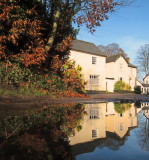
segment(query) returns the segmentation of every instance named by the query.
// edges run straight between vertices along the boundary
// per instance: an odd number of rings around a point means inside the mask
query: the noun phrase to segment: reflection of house
[[[76,130],[76,133],[74,137],[70,137],[70,144],[73,145],[77,143],[84,143],[90,141],[92,141],[98,138],[102,138],[106,137],[105,124],[105,109],[106,103],[102,103],[98,104],[87,104],[85,110],[86,108],[87,114],[84,120],[82,124],[81,124],[83,128],[82,129],[82,130],[78,132]]]
[[[137,71],[136,66],[133,65],[129,63],[129,58],[125,58],[122,54],[115,54],[117,55],[112,55],[108,57],[107,56],[106,63],[106,89],[109,91],[113,91],[114,89],[114,84],[115,82],[120,80],[123,81],[131,86],[131,90],[134,90],[134,88],[136,84],[136,73]],[[113,85],[113,89],[112,87]]]
[[[114,103],[109,103],[107,103],[106,121],[106,131],[110,132],[115,133],[121,138],[123,138],[129,129],[130,127],[134,127],[137,126],[137,114],[136,116],[137,111],[133,104],[119,104],[122,105],[118,107],[121,107],[126,108],[124,112],[119,112],[119,114],[116,110]],[[113,108],[114,112],[114,113],[113,115],[113,110],[111,114],[108,110],[112,110],[110,109]],[[111,104],[112,104],[114,105],[112,106]],[[114,109],[115,107],[115,111]]]
[[[129,129],[130,128],[137,126],[137,114],[136,116],[137,111],[133,104],[125,104],[126,109],[125,112],[121,113],[117,113],[115,109],[114,103],[110,103],[88,104],[86,106],[87,115],[86,115],[82,124],[82,131],[81,129],[78,133],[76,130],[76,133],[74,137],[70,137],[70,143],[71,145],[75,145],[81,143],[86,143],[94,140],[100,138],[104,138],[106,137],[106,133],[111,133],[116,134],[121,139],[125,136]]]
[[[86,89],[86,90],[99,91],[108,91],[113,92],[114,88],[114,85],[116,81],[121,80],[125,82],[130,85],[132,90],[133,90],[136,83],[136,67],[133,65],[129,63],[128,59],[126,59],[123,55],[119,54],[112,56],[106,58],[105,54],[100,51],[97,46],[92,43],[87,42],[79,40],[74,40],[72,44],[72,46],[70,54],[70,59],[73,59],[76,63],[76,65],[80,65],[83,69],[82,72],[84,76],[85,81],[87,82]]]

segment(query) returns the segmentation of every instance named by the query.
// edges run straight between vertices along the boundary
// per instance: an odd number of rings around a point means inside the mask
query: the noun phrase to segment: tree
[[[127,56],[127,55],[122,48],[120,48],[119,44],[115,43],[111,43],[111,44],[106,45],[108,46],[100,45],[97,47],[108,56],[120,53],[124,55],[126,58]]]
[[[44,67],[49,68],[53,59],[53,57],[58,55],[60,60],[62,61],[68,58],[69,53],[72,39],[74,39],[76,35],[76,30],[73,28],[72,23],[77,23],[79,27],[84,24],[90,31],[90,32],[94,32],[96,26],[100,26],[102,21],[108,19],[108,15],[110,12],[114,12],[117,6],[123,6],[127,4],[133,0],[68,0],[35,0],[31,1],[25,0],[24,1],[20,0],[2,0],[0,3],[0,15],[2,35],[1,39],[2,41],[0,58],[4,58],[2,59],[12,61],[12,56],[15,55],[13,58],[18,61],[20,61],[27,66],[44,63]]]
[[[137,53],[136,60],[136,62],[138,66],[138,70],[141,75],[145,75],[149,73],[149,44],[144,44],[146,45],[141,46]]]

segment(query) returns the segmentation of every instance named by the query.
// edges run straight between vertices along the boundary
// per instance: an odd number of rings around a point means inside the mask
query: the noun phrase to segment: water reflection
[[[107,102],[109,103],[87,104],[71,104],[55,106],[44,106],[41,110],[29,112],[22,116],[2,116],[0,120],[0,159],[3,160],[40,160],[72,160],[74,156],[78,160],[113,160],[117,159],[126,160],[148,160],[149,156],[149,107],[148,103],[119,103]]]
[[[3,160],[61,160],[72,160],[73,158],[71,153],[71,149],[67,140],[69,136],[73,134],[75,128],[81,128],[80,123],[85,113],[84,105],[66,104],[68,105],[52,106],[47,106],[43,107],[40,111],[32,111],[25,115],[21,116],[11,116],[1,117],[0,124],[0,159]]]
[[[126,160],[132,160],[136,159],[141,160],[147,160],[149,156],[149,152],[145,153],[140,149],[149,150],[149,125],[148,120],[149,112],[148,108],[145,103],[141,104],[127,103],[118,103],[108,102],[110,103],[88,104],[84,107],[88,115],[85,115],[84,120],[82,123],[82,130],[78,132],[75,132],[75,136],[70,137],[70,144],[72,145],[72,149],[73,153],[78,160],[84,160],[89,159],[89,160],[96,159],[100,156],[101,159],[108,160],[112,160],[116,158],[120,158]],[[138,157],[143,154],[145,154],[141,158],[137,159],[136,154]],[[130,151],[131,149],[131,153],[123,155],[125,151],[125,153]],[[133,130],[136,134],[134,135]],[[142,107],[144,109],[142,112]],[[145,114],[146,118],[143,116]],[[92,155],[90,159],[89,156]],[[135,153],[137,150],[137,154]],[[138,117],[139,114],[139,119]]]

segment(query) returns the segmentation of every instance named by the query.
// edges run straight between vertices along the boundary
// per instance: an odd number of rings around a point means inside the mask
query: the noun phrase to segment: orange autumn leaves
[[[3,4],[1,1],[0,4],[0,19],[2,23],[0,29],[2,33],[0,36],[0,42],[1,40],[0,49],[0,59],[3,60],[7,60],[11,61],[20,62],[24,65],[26,66],[35,65],[39,65],[43,62],[44,62],[47,55],[46,54],[45,49],[46,39],[44,39],[44,32],[46,29],[46,22],[42,21],[38,16],[38,14],[35,8],[29,9],[25,12],[21,7],[12,3],[8,4],[3,0]]]

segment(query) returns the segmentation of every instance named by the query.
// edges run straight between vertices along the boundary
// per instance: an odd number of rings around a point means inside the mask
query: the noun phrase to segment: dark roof
[[[116,55],[112,55],[106,58],[106,63],[115,62],[118,58],[122,56],[126,61],[127,62],[129,67],[136,68],[138,68],[132,64],[128,62],[127,58],[124,57],[124,55],[120,54],[114,54]]]
[[[83,52],[99,56],[103,56],[106,57],[106,55],[102,52],[101,52],[97,46],[95,44],[88,42],[80,40],[73,40],[71,49],[74,50]]]
[[[114,62],[121,56],[123,55],[119,54],[115,54],[117,55],[112,55],[107,57],[106,59],[106,63]]]
[[[138,68],[136,66],[130,63],[128,63],[128,66],[134,68]]]
[[[143,87],[149,87],[149,84],[142,84]]]

